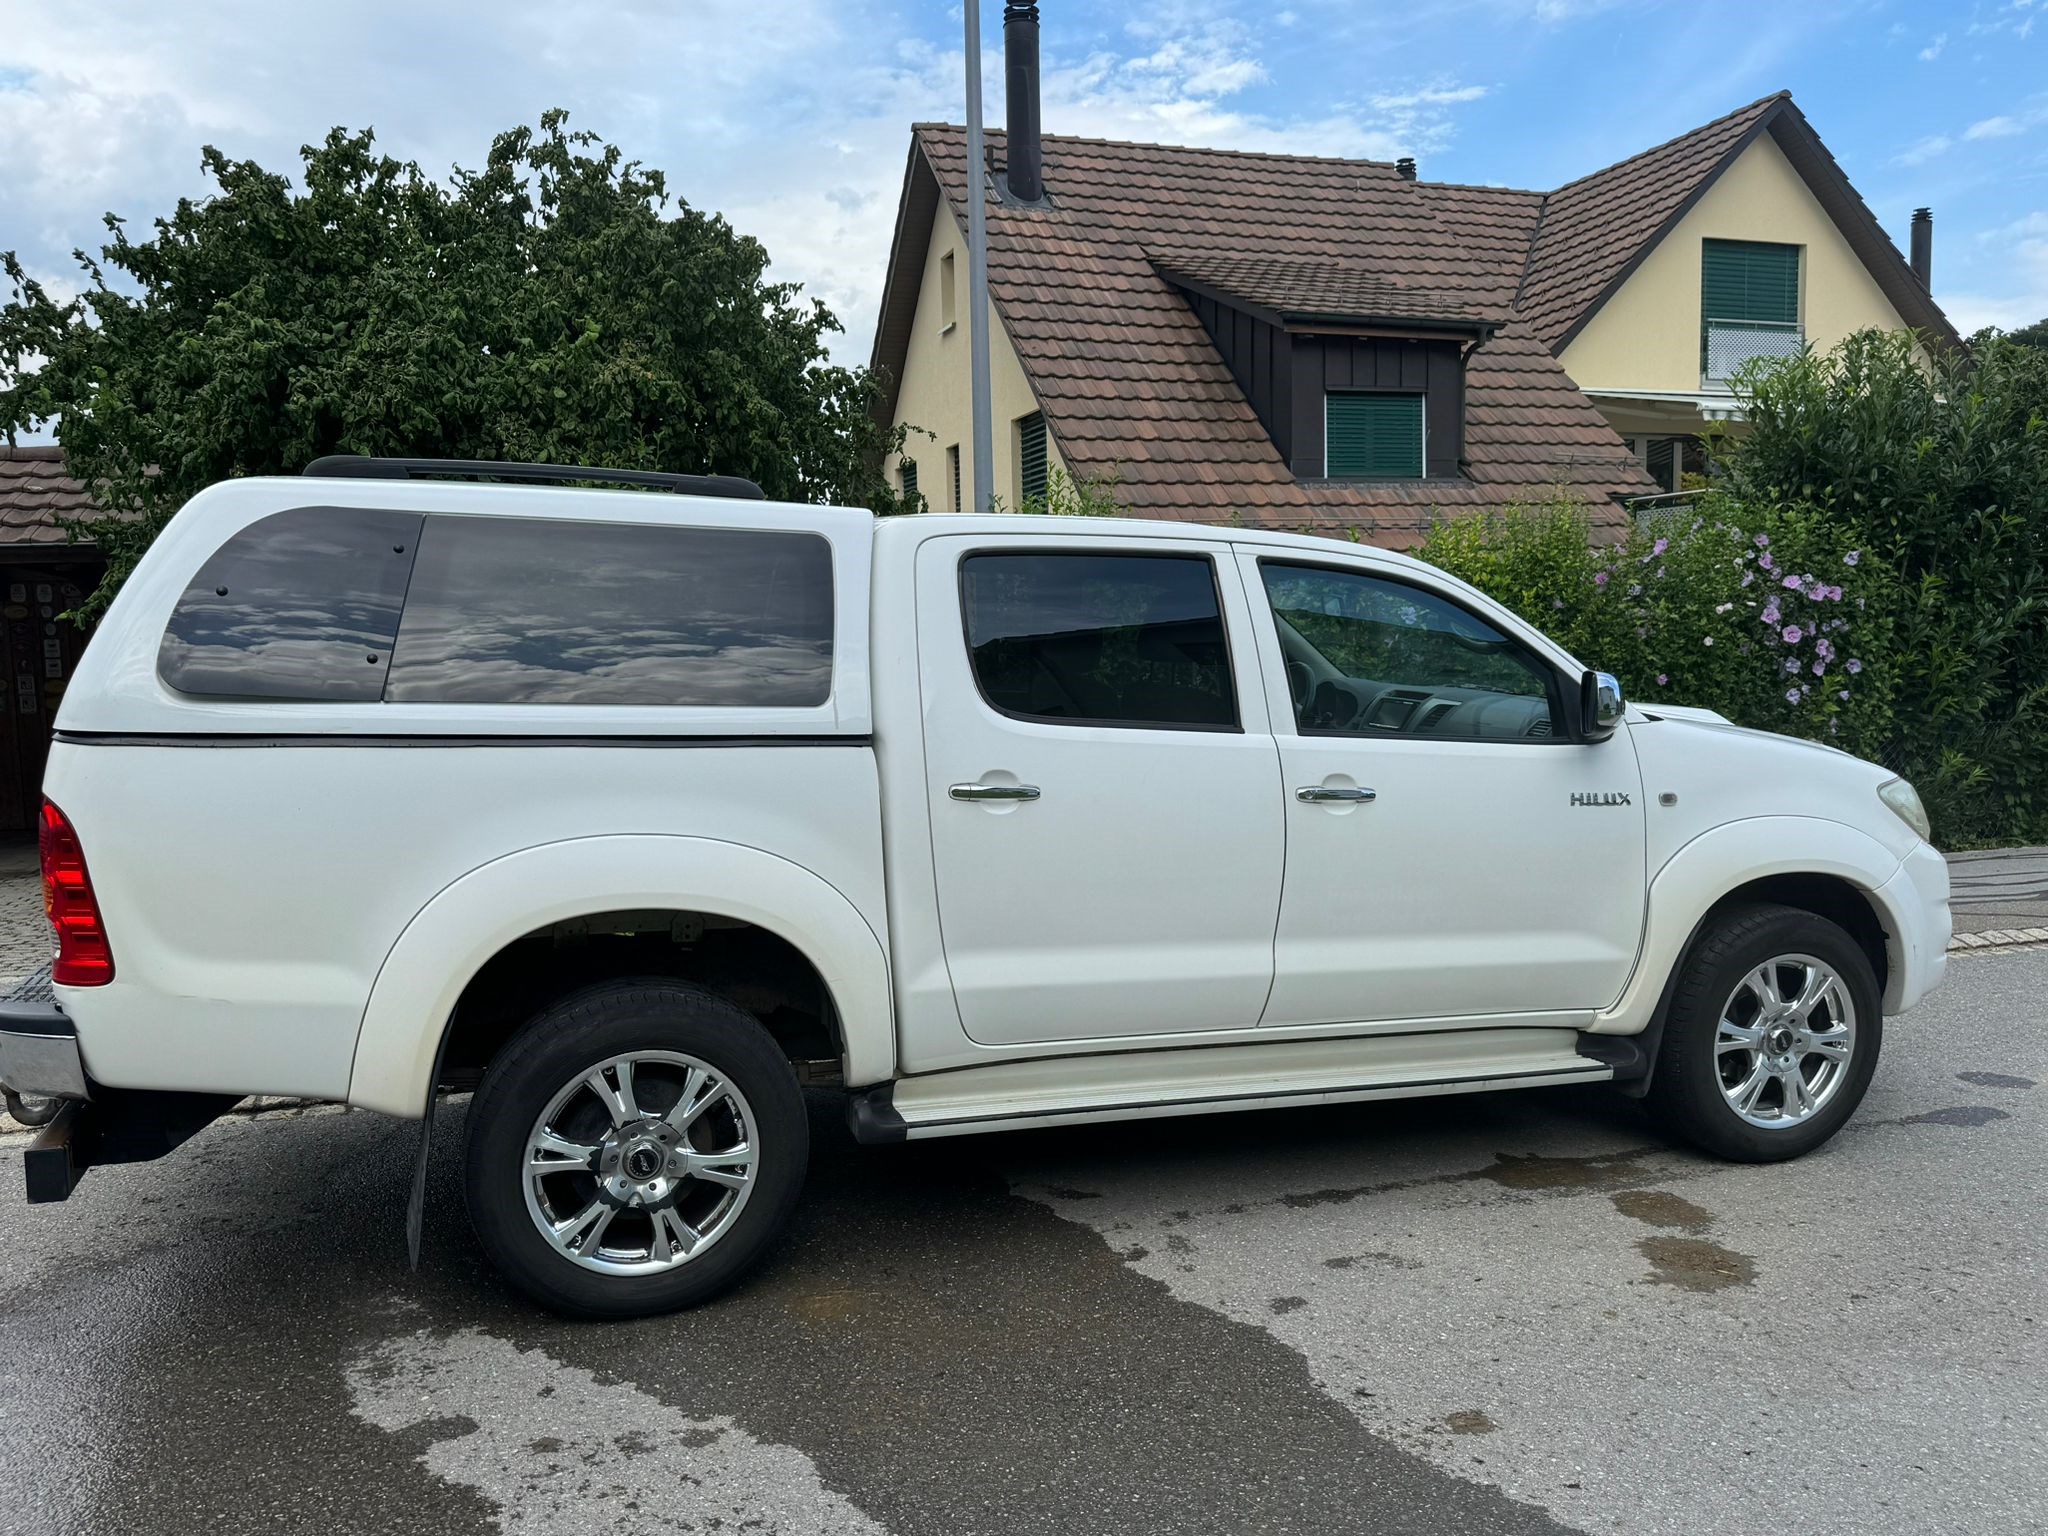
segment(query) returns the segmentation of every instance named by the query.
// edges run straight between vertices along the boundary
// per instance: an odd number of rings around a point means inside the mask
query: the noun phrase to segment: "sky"
[[[777,278],[799,282],[840,316],[839,361],[867,360],[912,121],[964,119],[963,14],[957,0],[490,0],[0,0],[0,242],[59,292],[76,291],[73,247],[97,248],[107,210],[140,223],[203,191],[202,144],[290,173],[300,148],[336,125],[373,128],[383,149],[438,174],[481,163],[492,135],[556,107],[667,175],[672,191],[765,243]],[[1914,206],[1933,206],[1935,295],[1963,331],[2048,317],[2048,0],[1042,0],[1045,130],[1156,142],[1381,158],[1415,155],[1426,179],[1548,188],[1601,167],[1786,87],[1900,245]],[[982,7],[988,123],[1002,123],[1001,3]]]

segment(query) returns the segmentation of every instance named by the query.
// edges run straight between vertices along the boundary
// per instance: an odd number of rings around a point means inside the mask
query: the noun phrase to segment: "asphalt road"
[[[620,1327],[570,1324],[533,1313],[486,1271],[461,1216],[452,1135],[435,1164],[423,1270],[406,1272],[401,1231],[412,1138],[395,1122],[331,1112],[224,1122],[158,1165],[95,1170],[65,1206],[20,1206],[17,1169],[0,1166],[0,1518],[10,1532],[301,1532],[1047,1532],[2018,1532],[2048,1529],[2048,1199],[2048,950],[1959,955],[1943,992],[1893,1027],[1872,1097],[1834,1145],[1800,1164],[1737,1169],[1677,1150],[1604,1090],[1567,1090],[1191,1120],[879,1149],[854,1147],[821,1101],[811,1188],[791,1241],[737,1295],[688,1315]]]

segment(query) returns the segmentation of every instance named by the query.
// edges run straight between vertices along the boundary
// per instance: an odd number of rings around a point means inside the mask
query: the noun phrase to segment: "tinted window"
[[[1235,727],[1237,718],[1229,659],[1211,561],[1206,558],[1112,554],[975,554],[963,560],[961,578],[967,640],[977,681],[988,703],[1011,715],[1062,722],[1215,729]]]
[[[1457,605],[1420,588],[1343,571],[1262,561],[1263,580],[1275,615],[1298,728],[1311,734],[1390,734],[1458,738],[1546,738],[1555,731],[1551,671],[1493,626]]]
[[[233,536],[205,563],[175,608],[160,646],[159,674],[166,684],[187,694],[296,700],[375,701],[383,688],[421,523],[420,515],[356,508],[306,507],[273,514]]]
[[[812,534],[436,515],[423,533],[386,694],[394,702],[816,707],[830,693],[833,614],[831,551],[825,539]]]

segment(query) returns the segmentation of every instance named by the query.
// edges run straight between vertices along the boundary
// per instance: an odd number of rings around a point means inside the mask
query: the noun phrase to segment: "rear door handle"
[[[948,793],[954,800],[972,802],[999,801],[1036,801],[1042,793],[1038,787],[1029,785],[991,785],[976,783],[964,783],[951,785]]]
[[[1370,802],[1376,800],[1376,791],[1369,788],[1343,788],[1323,786],[1307,786],[1296,789],[1296,799],[1305,803],[1357,802]]]

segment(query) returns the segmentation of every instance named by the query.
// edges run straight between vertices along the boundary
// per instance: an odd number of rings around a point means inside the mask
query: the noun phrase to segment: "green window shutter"
[[[1332,391],[1326,395],[1326,474],[1331,477],[1421,478],[1424,473],[1424,397],[1419,394]]]
[[[1044,497],[1047,490],[1047,436],[1043,415],[1035,412],[1018,419],[1020,482],[1020,502]]]
[[[1799,317],[1799,246],[1736,241],[1708,240],[1703,242],[1702,291],[1702,319],[1789,325],[1797,324]]]

